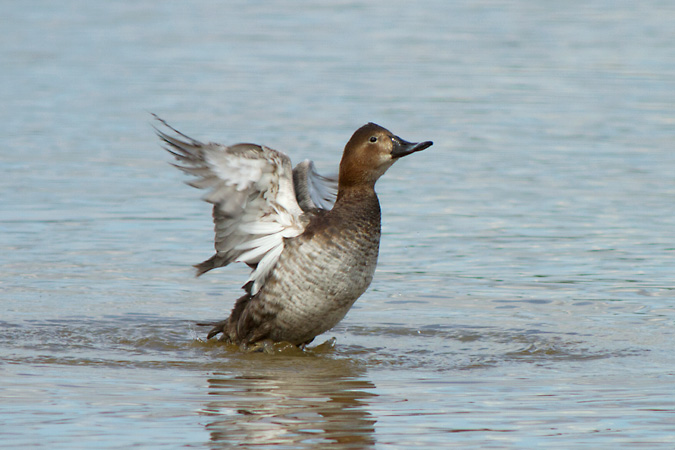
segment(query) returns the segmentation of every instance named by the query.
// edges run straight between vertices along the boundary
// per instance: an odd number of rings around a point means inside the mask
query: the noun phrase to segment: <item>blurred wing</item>
[[[193,187],[208,190],[202,199],[213,204],[213,216],[215,227],[215,243],[216,255],[196,266],[198,276],[214,268],[225,266],[234,261],[246,263],[254,269],[244,287],[252,296],[258,292],[284,249],[284,238],[290,238],[300,235],[304,230],[307,221],[296,199],[293,185],[290,159],[284,154],[266,147],[252,144],[239,144],[229,147],[214,143],[202,143],[177,131],[161,119],[155,116],[169,131],[170,135],[156,128],[156,132],[165,144],[165,149],[174,155],[179,162],[173,166],[197,178],[187,183]]]
[[[327,177],[322,175],[317,172],[312,161],[305,160],[293,169],[293,179],[297,200],[302,210],[307,211],[316,208],[331,210],[337,198],[338,184],[337,176],[331,177]]]

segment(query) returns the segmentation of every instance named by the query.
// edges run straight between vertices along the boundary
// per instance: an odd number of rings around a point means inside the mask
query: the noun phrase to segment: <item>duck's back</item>
[[[339,201],[334,210],[317,212],[302,235],[286,240],[284,251],[261,291],[253,297],[242,297],[232,314],[229,325],[229,339],[236,342],[252,342],[263,339],[303,344],[336,325],[346,314],[355,301],[369,287],[374,274],[379,250],[380,232],[380,209],[376,194],[372,192]]]

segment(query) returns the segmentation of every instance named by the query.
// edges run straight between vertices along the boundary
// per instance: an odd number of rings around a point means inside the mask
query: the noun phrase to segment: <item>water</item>
[[[0,248],[0,438],[3,448],[407,448],[672,448],[675,437],[675,312],[675,117],[675,10],[671,2],[590,1],[559,4],[535,2],[336,2],[319,6],[298,2],[141,2],[13,2],[3,6],[1,59]],[[253,140],[289,152],[295,162],[312,157],[323,172],[334,172],[343,145],[356,127],[373,120],[409,140],[435,140],[434,147],[397,163],[378,184],[384,219],[381,258],[373,285],[339,326],[317,339],[318,347],[305,352],[273,347],[268,354],[245,354],[203,339],[207,330],[194,323],[225,318],[248,271],[231,267],[194,280],[189,266],[211,256],[210,209],[170,166],[151,129],[151,111],[190,135],[228,143]]]

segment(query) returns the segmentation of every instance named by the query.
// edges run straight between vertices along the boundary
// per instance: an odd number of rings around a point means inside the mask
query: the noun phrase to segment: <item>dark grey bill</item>
[[[394,144],[393,149],[391,153],[392,157],[399,158],[411,154],[415,152],[421,151],[433,145],[433,141],[426,141],[419,143],[414,143],[408,142],[398,137],[399,136],[394,136],[393,140]]]

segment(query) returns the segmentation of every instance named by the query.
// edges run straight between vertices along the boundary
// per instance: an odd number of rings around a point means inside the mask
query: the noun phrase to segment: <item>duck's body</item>
[[[221,339],[238,344],[249,344],[268,339],[304,345],[337,324],[371,283],[377,262],[380,237],[380,205],[374,190],[375,182],[397,158],[431,146],[431,141],[411,145],[375,124],[368,124],[357,131],[347,145],[341,164],[336,200],[332,208],[334,179],[318,176],[310,162],[302,163],[290,174],[290,160],[279,152],[250,144],[227,147],[195,141],[180,133],[178,138],[159,132],[160,137],[170,146],[170,150],[184,165],[179,168],[200,178],[193,186],[213,189],[204,199],[213,203],[217,253],[212,258],[197,266],[198,274],[237,261],[247,262],[254,270],[245,286],[246,294],[237,300],[229,318],[216,324],[208,337],[223,333]],[[239,159],[224,161],[222,155],[244,145],[254,161],[267,158],[261,174],[255,170],[243,175]],[[272,180],[265,180],[265,173],[272,173]]]
[[[380,234],[380,212],[377,197],[373,195],[363,199],[367,205],[351,202],[338,202],[332,210],[320,212],[313,216],[303,234],[285,242],[285,248],[272,272],[259,292],[254,297],[248,294],[239,299],[231,316],[221,329],[232,341],[254,342],[268,338],[274,341],[287,341],[296,344],[304,344],[336,325],[347,313],[353,304],[365,291],[372,281],[378,258]],[[218,327],[214,332],[221,331]]]

